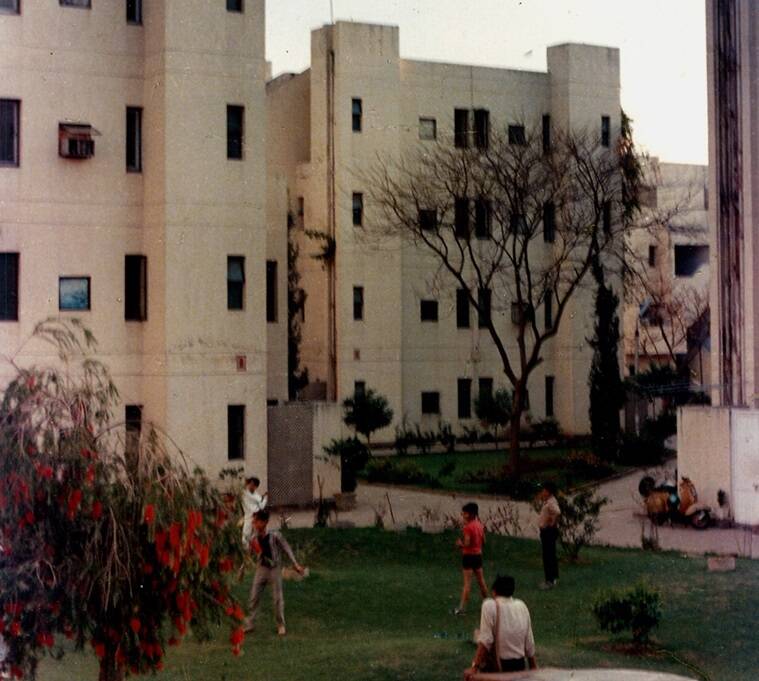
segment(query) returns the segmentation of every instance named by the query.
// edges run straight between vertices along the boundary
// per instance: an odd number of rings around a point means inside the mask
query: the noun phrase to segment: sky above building
[[[621,99],[624,110],[633,118],[636,142],[652,155],[669,162],[707,163],[707,122],[705,8],[703,0],[473,0],[331,0],[267,0],[267,57],[272,63],[274,75],[287,71],[298,72],[308,67],[310,56],[310,31],[330,21],[331,5],[334,19],[399,25],[400,29],[400,51],[404,58],[534,70],[546,70],[546,46],[566,42],[581,42],[621,48]]]

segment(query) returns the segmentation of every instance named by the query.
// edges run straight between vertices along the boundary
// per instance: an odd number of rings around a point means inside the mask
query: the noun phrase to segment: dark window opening
[[[6,99],[0,99],[0,166],[19,166],[19,138],[20,120],[19,116],[20,106],[20,100]]]
[[[648,250],[648,263],[649,267],[655,267],[657,260],[657,245],[649,245]]]
[[[475,236],[479,239],[486,239],[490,237],[492,225],[492,205],[490,200],[480,196],[475,203]]]
[[[553,326],[553,299],[551,291],[547,291],[544,298],[544,324],[545,330],[550,330]]]
[[[147,257],[143,255],[125,255],[125,282],[124,286],[125,320],[130,321],[145,321],[147,317]]]
[[[363,226],[363,194],[355,192],[352,195],[352,221],[354,226]]]
[[[474,144],[479,149],[487,149],[489,145],[489,111],[484,109],[474,109]]]
[[[245,107],[238,105],[227,105],[227,159],[243,160],[244,138],[244,115]]]
[[[469,222],[470,218],[469,213],[469,199],[459,197],[455,199],[454,212],[454,231],[456,238],[463,239],[468,239],[470,230]]]
[[[228,405],[228,460],[241,460],[245,458],[245,405]]]
[[[455,109],[454,114],[454,143],[456,148],[467,148],[469,145],[469,109]]]
[[[466,289],[457,289],[456,294],[456,312],[457,328],[470,328],[470,302]]]
[[[478,328],[488,328],[491,322],[491,303],[492,293],[490,289],[484,289],[480,288],[478,291]]]
[[[353,98],[351,107],[352,117],[352,132],[362,132],[362,100],[359,98]]]
[[[526,140],[525,127],[522,125],[508,125],[508,140],[509,144],[518,145],[526,145]]]
[[[0,321],[18,321],[19,287],[19,262],[20,254],[15,252],[0,253]]]
[[[524,215],[519,213],[510,213],[510,229],[513,234],[528,236],[530,233],[530,229],[527,221]]]
[[[244,6],[243,4],[244,0],[226,0],[226,7],[227,11],[234,12],[243,12]]]
[[[511,320],[513,324],[520,325],[528,323],[532,321],[534,317],[534,311],[532,307],[526,303],[512,302],[511,307]]]
[[[604,201],[602,208],[602,226],[604,233],[609,234],[611,231],[612,222],[612,218],[611,201]]]
[[[703,267],[709,263],[709,247],[706,245],[675,245],[674,250],[674,262],[675,276],[682,277],[689,277],[693,276]]]
[[[366,392],[366,382],[362,380],[354,381],[354,397],[361,397],[365,396]]]
[[[420,300],[420,321],[429,321],[438,322],[438,300]]]
[[[91,7],[91,0],[59,0],[59,4],[62,6],[66,6],[87,8]]]
[[[277,310],[278,306],[277,273],[277,261],[266,260],[266,316],[267,322],[272,323],[277,322],[278,318]]]
[[[609,147],[611,139],[610,120],[610,116],[601,116],[601,145],[604,147]]]
[[[481,377],[478,381],[478,398],[481,403],[492,399],[493,395],[493,379],[489,377]]]
[[[471,379],[465,378],[459,378],[457,381],[457,385],[458,419],[466,419],[471,418],[472,411],[471,406]]]
[[[126,5],[126,21],[130,24],[142,24],[142,0],[127,0]]]
[[[245,256],[227,256],[227,310],[244,310],[245,275]]]
[[[125,451],[128,456],[137,455],[142,426],[142,415],[143,409],[142,405],[125,405],[125,429],[126,433],[125,446]]]
[[[90,277],[86,276],[81,276],[73,277],[65,276],[59,278],[59,310],[64,311],[89,311],[91,308],[90,287],[91,283]]]
[[[0,13],[15,14],[20,14],[19,0],[0,0]]]
[[[555,238],[556,227],[555,222],[555,207],[554,203],[549,201],[543,204],[543,237],[545,243],[555,243]]]
[[[419,226],[420,230],[425,231],[433,231],[437,229],[437,211],[434,209],[420,209],[418,214]]]
[[[364,319],[364,287],[353,286],[353,320],[360,321]]]
[[[142,109],[138,107],[127,107],[126,112],[126,170],[129,172],[142,172]]]
[[[546,418],[550,418],[554,417],[554,395],[555,377],[551,376],[545,376],[545,414]]]
[[[551,148],[551,119],[550,115],[546,114],[542,116],[542,144],[543,152],[546,153],[550,152]]]
[[[439,392],[421,392],[421,406],[422,414],[440,414],[440,396]]]

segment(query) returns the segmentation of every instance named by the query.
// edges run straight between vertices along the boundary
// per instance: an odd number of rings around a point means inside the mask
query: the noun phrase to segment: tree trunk
[[[123,681],[125,677],[125,670],[124,666],[120,666],[116,663],[115,650],[107,649],[104,657],[100,660],[99,677],[98,681]]]

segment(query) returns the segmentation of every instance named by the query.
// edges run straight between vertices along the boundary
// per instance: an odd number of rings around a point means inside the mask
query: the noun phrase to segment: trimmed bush
[[[420,485],[427,487],[439,487],[439,482],[414,463],[409,461],[397,462],[390,457],[376,458],[369,461],[364,470],[367,481],[371,483]]]
[[[562,513],[559,519],[558,527],[561,544],[567,558],[572,561],[576,561],[582,548],[590,543],[599,529],[599,516],[601,508],[608,503],[608,499],[604,497],[596,497],[596,489],[588,489],[580,492],[571,497],[560,494],[559,501]]]
[[[631,588],[604,592],[597,598],[592,607],[592,611],[601,629],[614,634],[629,630],[635,643],[642,645],[648,644],[651,631],[658,625],[661,619],[662,604],[660,592],[641,583]]]

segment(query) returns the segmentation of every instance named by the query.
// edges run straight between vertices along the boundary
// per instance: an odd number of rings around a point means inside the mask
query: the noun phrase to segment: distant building
[[[408,244],[398,242],[377,247],[364,242],[361,226],[373,210],[362,175],[380,152],[393,155],[413,146],[453,140],[456,126],[492,126],[505,131],[508,125],[542,124],[562,130],[584,128],[615,139],[620,129],[619,50],[573,43],[549,48],[547,73],[406,60],[399,56],[399,33],[397,27],[339,22],[312,32],[311,68],[300,74],[284,74],[267,84],[268,115],[269,219],[283,236],[287,217],[298,224],[301,253],[298,265],[307,297],[303,315],[302,361],[312,381],[308,393],[340,400],[368,386],[387,396],[399,421],[403,418],[433,430],[442,419],[457,428],[474,423],[473,401],[477,393],[508,386],[488,332],[457,317],[455,291],[433,291],[428,284],[432,269],[427,258]],[[591,355],[587,340],[592,334],[592,289],[588,287],[577,294],[562,322],[560,333],[547,347],[544,360],[529,381],[529,410],[534,418],[555,417],[567,432],[588,431],[588,377]],[[304,237],[303,228],[330,236],[336,246],[334,265],[309,257],[330,244],[330,239],[315,240]],[[509,319],[504,315],[498,321],[508,342]]]
[[[162,0],[121,2],[78,0],[43,2],[0,1],[0,352],[17,353],[39,320],[80,318],[99,340],[99,355],[111,369],[123,401],[120,417],[136,430],[147,419],[158,422],[192,459],[212,472],[237,464],[266,478],[266,336],[265,309],[266,256],[264,0],[192,3],[192,12],[177,11],[180,4]],[[25,345],[17,359],[22,365],[55,360],[39,348]],[[0,379],[7,382],[11,368],[2,363]]]

